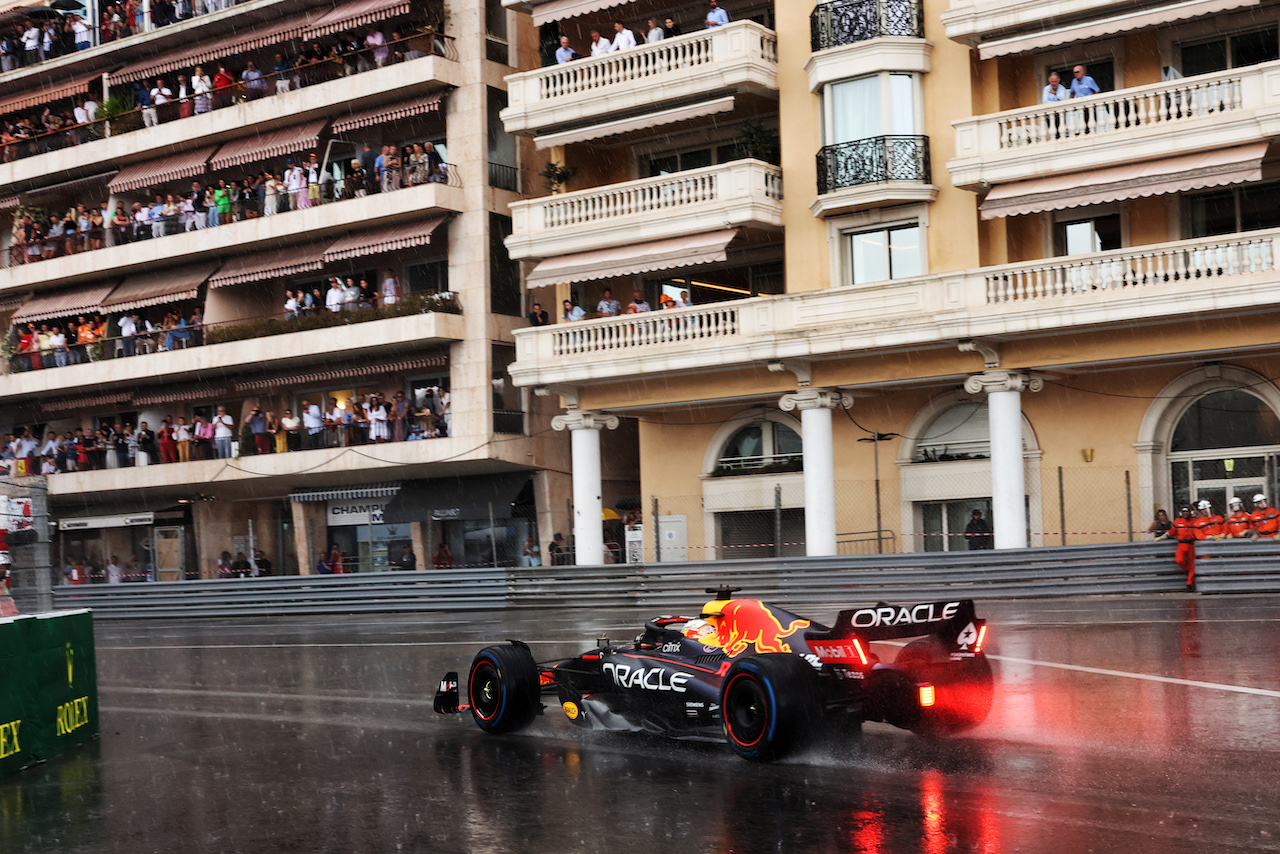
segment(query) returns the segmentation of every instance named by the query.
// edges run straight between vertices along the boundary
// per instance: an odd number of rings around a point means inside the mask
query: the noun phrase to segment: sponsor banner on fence
[[[60,614],[21,616],[0,620],[0,776],[54,756],[99,734],[96,664],[92,615],[87,611]]]

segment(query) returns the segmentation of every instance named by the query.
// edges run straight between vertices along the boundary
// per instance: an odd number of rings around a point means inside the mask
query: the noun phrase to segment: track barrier
[[[55,608],[92,608],[98,619],[216,617],[464,610],[489,611],[508,608],[635,607],[686,611],[702,602],[705,588],[726,584],[741,588],[741,594],[783,604],[848,606],[886,601],[918,601],[947,598],[1034,598],[1107,594],[1183,592],[1185,576],[1173,561],[1174,542],[1157,542],[969,552],[785,558],[652,564],[463,569],[59,587],[55,592]],[[1280,592],[1280,542],[1274,540],[1206,542],[1198,544],[1198,586],[1201,593]]]

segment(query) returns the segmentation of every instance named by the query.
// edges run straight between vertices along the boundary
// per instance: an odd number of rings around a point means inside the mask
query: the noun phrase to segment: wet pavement
[[[998,678],[995,708],[987,722],[966,737],[938,744],[874,723],[861,736],[776,765],[749,765],[722,746],[676,744],[640,736],[582,735],[552,713],[518,736],[484,736],[467,717],[439,717],[430,708],[436,683],[445,669],[463,670],[483,643],[523,636],[541,659],[568,656],[591,646],[599,631],[630,638],[650,613],[573,611],[543,614],[378,616],[98,624],[102,738],[53,762],[0,782],[0,852],[426,852],[925,852],[1280,852],[1280,601],[1278,597],[1200,598],[1175,597],[987,603],[978,607],[994,624],[988,643]]]

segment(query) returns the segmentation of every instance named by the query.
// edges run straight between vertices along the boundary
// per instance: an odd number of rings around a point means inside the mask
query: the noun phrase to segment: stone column
[[[1021,404],[1021,393],[1024,389],[1034,392],[1043,388],[1043,381],[1038,377],[1015,371],[993,370],[967,378],[964,389],[970,394],[987,393],[988,401],[991,471],[992,521],[994,532],[994,547],[998,549],[1024,548],[1028,546],[1027,533],[1026,496]]]
[[[602,482],[599,430],[604,429],[616,429],[620,423],[618,417],[611,414],[587,411],[573,411],[552,419],[552,427],[557,431],[570,430],[573,482],[573,521],[575,552],[575,563],[582,565],[604,565]]]
[[[780,400],[780,408],[788,412],[800,409],[803,447],[806,552],[807,556],[828,556],[837,554],[837,545],[832,410],[838,407],[847,408],[852,400],[833,389],[807,388],[783,396]]]

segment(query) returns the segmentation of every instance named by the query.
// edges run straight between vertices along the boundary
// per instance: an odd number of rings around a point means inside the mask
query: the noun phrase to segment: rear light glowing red
[[[974,648],[975,653],[981,652],[984,643],[987,630],[987,626],[984,624],[980,629]]]
[[[921,685],[919,688],[919,698],[921,707],[930,707],[934,705],[935,701],[935,687],[932,685]]]
[[[868,665],[868,659],[860,643],[859,639],[855,638],[853,641],[854,648],[863,666]]]

